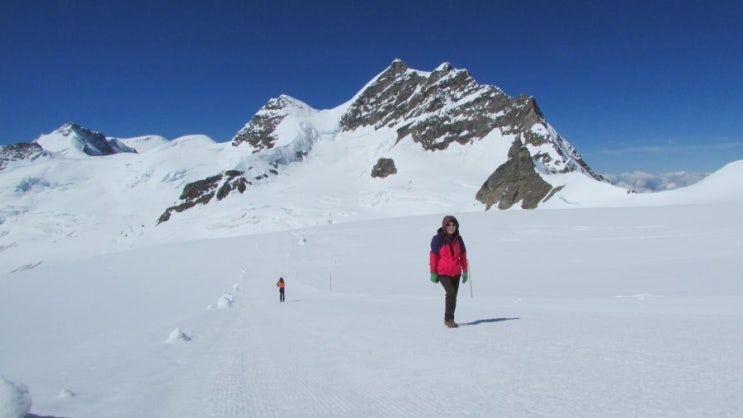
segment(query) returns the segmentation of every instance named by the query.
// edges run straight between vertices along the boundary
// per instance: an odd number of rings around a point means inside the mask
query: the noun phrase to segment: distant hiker
[[[280,278],[276,285],[279,289],[280,297],[280,302],[284,302],[285,298],[285,283],[283,277],[280,277]]]
[[[454,320],[460,276],[464,284],[468,279],[468,265],[465,244],[459,232],[459,225],[457,219],[453,216],[448,215],[443,218],[442,226],[433,237],[431,242],[430,263],[430,280],[434,283],[440,282],[445,290],[445,306],[444,325],[450,328],[455,328],[459,326]]]

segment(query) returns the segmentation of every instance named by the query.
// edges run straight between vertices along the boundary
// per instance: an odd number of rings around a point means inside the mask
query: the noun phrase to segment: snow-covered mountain
[[[389,157],[399,148],[412,148],[418,155],[411,155],[409,159],[421,159],[427,154],[421,151],[437,152],[474,144],[481,141],[501,148],[487,152],[491,162],[481,162],[479,166],[489,169],[489,175],[474,179],[483,185],[474,197],[488,208],[496,203],[502,210],[520,202],[524,208],[536,208],[553,188],[540,175],[578,171],[597,180],[604,180],[594,173],[570,144],[548,124],[532,97],[511,98],[497,87],[479,84],[464,70],[459,70],[446,63],[429,73],[410,69],[401,60],[395,60],[387,69],[373,79],[348,102],[329,112],[318,112],[305,104],[286,96],[269,101],[233,139],[232,144],[237,147],[247,145],[256,153],[264,153],[274,166],[300,161],[310,153],[315,143],[323,138],[344,142],[362,140],[375,148],[380,159],[358,162],[367,166],[372,176],[385,177],[405,168],[407,161],[397,162]],[[274,170],[264,168],[258,175],[267,175]],[[477,151],[471,148],[459,151],[462,155]],[[454,171],[459,168],[457,163],[445,171]],[[434,172],[418,174],[438,176]],[[509,150],[505,154],[502,148],[507,145]]]
[[[0,272],[32,268],[45,261],[73,259],[159,243],[260,233],[355,220],[449,212],[455,213],[515,208],[551,208],[683,204],[702,194],[705,200],[720,201],[741,198],[742,192],[698,186],[661,194],[639,195],[611,185],[593,172],[576,150],[549,125],[532,97],[512,98],[496,87],[478,84],[466,71],[443,64],[431,72],[412,70],[398,59],[369,82],[348,101],[332,109],[319,110],[286,95],[268,101],[228,143],[217,143],[205,136],[186,136],[169,141],[161,137],[114,138],[71,123],[30,143],[0,148]],[[740,164],[725,168],[739,174]],[[701,183],[714,184],[714,175]]]
[[[64,155],[76,154],[90,156],[102,156],[125,152],[137,152],[136,150],[125,145],[115,138],[107,138],[104,134],[90,130],[75,123],[67,123],[48,135],[42,135],[33,142],[37,144],[47,151]]]
[[[397,60],[344,104],[322,111],[284,95],[269,101],[229,143],[216,143],[206,136],[112,138],[71,123],[32,142],[0,147],[0,416],[135,417],[271,416],[334,417],[399,416],[509,416],[743,416],[741,396],[743,300],[740,211],[743,207],[743,160],[733,162],[691,186],[659,193],[634,193],[602,181],[546,121],[532,98],[510,98],[495,87],[478,85],[466,72],[443,65],[430,73],[412,70]],[[446,213],[458,216],[470,259],[470,281],[460,288],[456,331],[443,327],[443,289],[428,280],[428,242]],[[280,275],[288,279],[287,302],[279,304],[274,283]]]

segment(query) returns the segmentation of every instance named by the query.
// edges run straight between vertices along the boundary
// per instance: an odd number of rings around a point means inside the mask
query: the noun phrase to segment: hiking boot
[[[451,328],[457,328],[458,326],[458,324],[452,320],[445,320],[445,322],[444,323],[446,327]]]

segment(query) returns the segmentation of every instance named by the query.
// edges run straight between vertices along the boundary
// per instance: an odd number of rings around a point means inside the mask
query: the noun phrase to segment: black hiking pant
[[[454,320],[454,315],[456,307],[458,290],[460,282],[460,276],[447,276],[439,275],[438,278],[445,290],[445,315],[444,320]]]
[[[280,288],[279,290],[280,294],[280,302],[284,302],[285,298],[285,290],[284,288]]]

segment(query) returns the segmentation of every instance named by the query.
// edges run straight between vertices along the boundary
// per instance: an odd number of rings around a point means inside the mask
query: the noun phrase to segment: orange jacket
[[[281,289],[285,288],[285,282],[280,280],[277,283],[277,287],[281,288]]]

